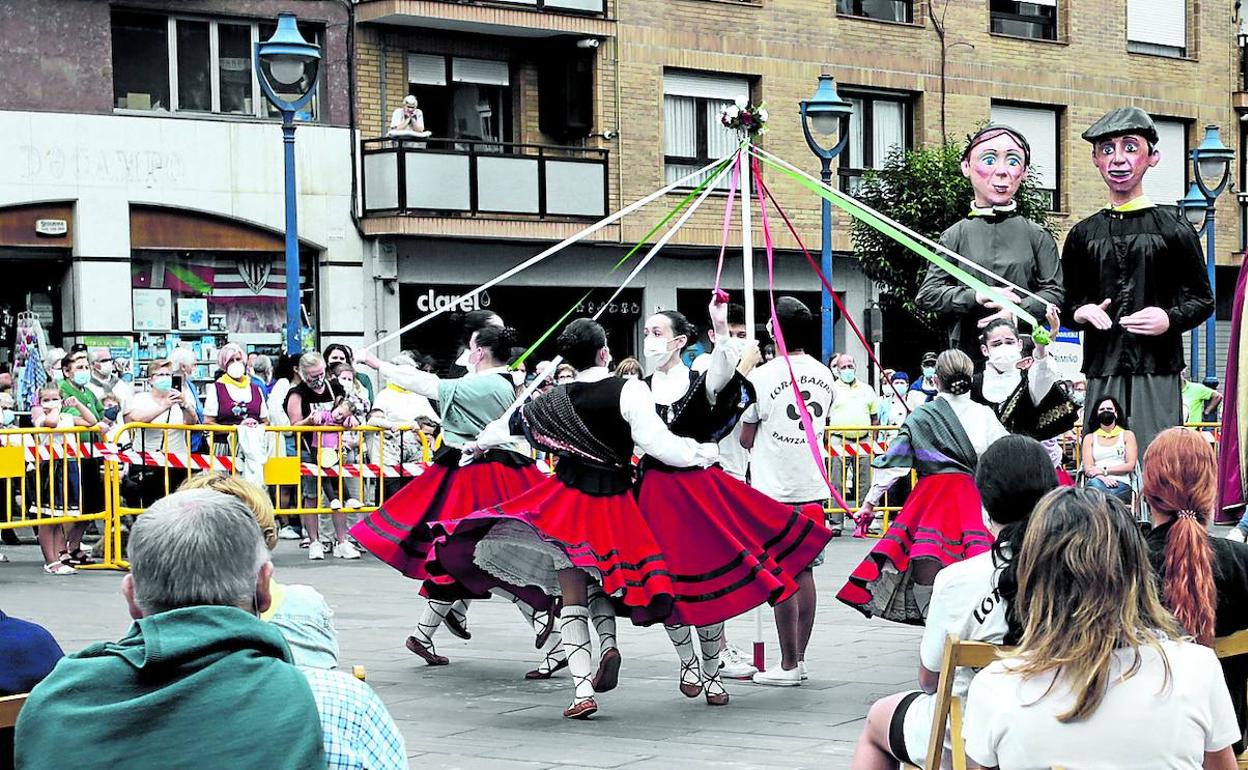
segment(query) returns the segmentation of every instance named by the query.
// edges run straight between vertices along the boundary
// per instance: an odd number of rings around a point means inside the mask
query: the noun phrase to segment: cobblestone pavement
[[[731,706],[708,708],[702,699],[686,700],[677,690],[678,660],[665,633],[659,628],[640,629],[621,622],[618,641],[625,661],[618,690],[600,697],[600,713],[589,723],[570,722],[559,715],[571,696],[567,671],[546,682],[526,682],[522,674],[537,662],[532,633],[509,602],[477,602],[470,611],[471,641],[463,642],[442,631],[437,638],[439,651],[452,659],[450,667],[430,668],[402,647],[421,604],[416,585],[370,557],[354,562],[309,562],[292,541],[281,542],[274,559],[281,582],[315,585],[335,610],[343,666],[361,664],[404,733],[413,769],[532,770],[560,768],[816,768],[830,770],[846,769],[867,708],[876,697],[914,686],[919,629],[863,618],[833,599],[844,578],[870,546],[867,542],[840,537],[829,546],[827,563],[816,571],[821,603],[809,655],[811,679],[798,688],[768,688],[730,681]],[[129,624],[116,573],[90,572],[59,578],[42,574],[36,546],[0,546],[13,562],[0,565],[0,610],[47,626],[69,653],[93,641],[121,638]],[[747,651],[755,633],[752,613],[728,623],[729,639]],[[763,610],[762,625],[769,663],[778,665],[778,650],[770,610]]]

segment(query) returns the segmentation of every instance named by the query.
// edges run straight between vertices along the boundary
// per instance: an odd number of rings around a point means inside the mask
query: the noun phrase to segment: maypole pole
[[[743,273],[743,299],[747,336],[748,341],[757,340],[756,329],[754,279],[754,266],[752,248],[751,208],[752,198],[752,170],[749,149],[751,140],[747,132],[738,151],[738,162],[742,171],[742,183],[741,187],[742,201],[741,214]]]

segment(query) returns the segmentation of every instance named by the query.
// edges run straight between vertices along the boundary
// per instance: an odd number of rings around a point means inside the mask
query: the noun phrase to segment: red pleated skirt
[[[984,525],[980,497],[970,474],[948,473],[922,477],[885,534],[850,576],[836,597],[869,617],[876,615],[899,622],[920,625],[924,624],[931,585],[937,571],[947,565],[990,550],[994,538]],[[920,598],[915,596],[915,586],[920,587]]]
[[[641,626],[664,621],[672,614],[675,590],[669,565],[630,491],[601,497],[586,494],[552,477],[514,498],[459,519],[437,521],[432,527],[436,541],[426,566],[431,577],[425,588],[431,597],[448,584],[468,590],[470,596],[484,596],[493,588],[503,588],[540,611],[554,602],[537,583],[517,584],[480,566],[475,558],[478,545],[500,524],[509,523],[510,530],[561,553],[569,564],[597,575],[606,593],[612,596],[619,610]],[[551,564],[540,582],[546,587],[558,584],[554,571],[559,565]]]
[[[797,591],[796,575],[807,568],[833,536],[824,523],[824,512],[819,504],[798,506],[780,503],[726,474],[719,467],[675,471],[653,469],[645,471],[638,496],[640,510],[666,560],[675,588],[673,614],[666,622],[697,626],[711,625],[735,617],[766,602],[776,605]]]
[[[408,577],[421,580],[429,578],[424,566],[434,543],[429,525],[437,521],[465,516],[476,510],[491,506],[520,494],[541,483],[546,478],[535,466],[513,467],[500,462],[480,462],[461,467],[446,467],[434,464],[391,497],[375,512],[368,515],[351,528],[350,534],[370,552]]]

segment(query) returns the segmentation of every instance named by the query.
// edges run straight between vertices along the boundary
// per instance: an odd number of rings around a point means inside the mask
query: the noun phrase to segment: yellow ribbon
[[[1096,435],[1109,439],[1115,438],[1123,432],[1123,428],[1121,426],[1115,425],[1112,429],[1107,431],[1103,428],[1098,428]]]
[[[390,390],[400,393],[405,394],[411,392],[406,389],[393,383],[389,383],[386,387]]]
[[[236,387],[240,389],[245,389],[249,387],[250,383],[250,378],[248,375],[244,375],[241,379],[235,379],[227,374],[222,374],[218,381],[224,384]]]

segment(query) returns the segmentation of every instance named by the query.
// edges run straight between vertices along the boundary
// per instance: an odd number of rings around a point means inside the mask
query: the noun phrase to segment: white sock
[[[457,600],[451,604],[449,611],[450,614],[454,615],[459,622],[462,628],[467,628],[467,622],[466,613],[471,600]]]
[[[433,635],[441,625],[453,604],[449,602],[430,600],[418,621],[417,625],[412,634],[417,640],[432,652],[434,648],[432,639]]]
[[[556,628],[552,629],[546,645],[542,649],[544,658],[537,668],[543,673],[549,673],[555,665],[567,658],[562,648],[561,632],[557,626],[559,622],[557,618],[552,621],[556,624]],[[541,631],[542,624],[537,621],[540,616],[543,620],[549,616],[545,613],[537,613],[532,607],[513,596],[507,595],[511,601],[536,633]]]
[[[667,625],[665,629],[675,648],[680,660],[680,683],[689,685],[700,686],[702,681],[697,654],[694,649],[693,638],[694,628],[687,626],[675,626]]]
[[[591,583],[588,587],[588,599],[589,609],[599,641],[599,656],[605,654],[608,650],[617,649],[616,632],[616,619],[614,606],[601,587],[595,583]]]
[[[711,695],[717,695],[726,692],[720,677],[720,649],[722,644],[724,623],[720,623],[710,626],[696,628],[699,641],[702,663],[702,673],[707,693]]]
[[[560,628],[564,648],[575,687],[575,702],[578,703],[593,697],[594,693],[592,682],[594,671],[588,623],[589,613],[587,607],[576,605],[565,605],[562,609],[560,619]]]

